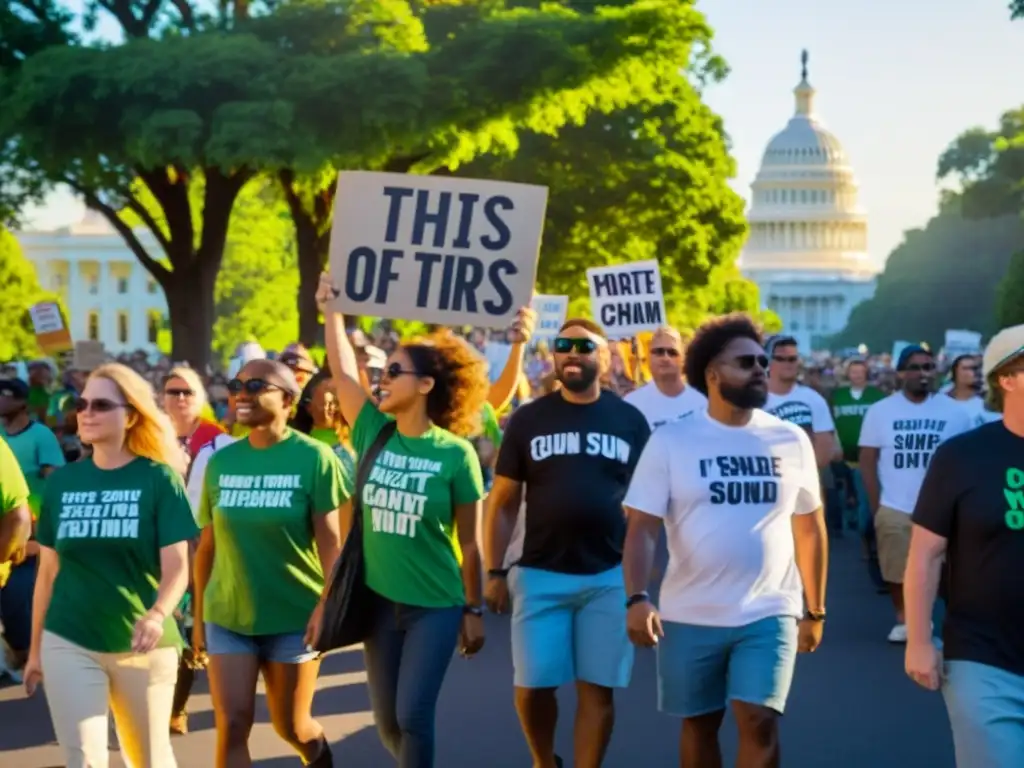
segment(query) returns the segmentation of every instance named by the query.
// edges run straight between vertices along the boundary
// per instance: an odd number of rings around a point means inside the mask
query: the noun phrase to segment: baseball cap
[[[766,350],[770,356],[773,355],[776,348],[782,346],[798,346],[798,341],[793,337],[788,335],[780,334],[770,338],[767,343]]]
[[[904,370],[911,357],[922,354],[933,358],[932,352],[921,345],[909,345],[901,350],[895,367],[896,371],[900,371]]]
[[[9,399],[22,401],[28,399],[29,393],[29,388],[26,382],[18,378],[0,380],[0,397],[4,397]]]
[[[983,375],[987,378],[991,373],[1013,359],[1024,354],[1024,325],[1018,325],[1003,329],[990,340],[983,353],[982,366]]]

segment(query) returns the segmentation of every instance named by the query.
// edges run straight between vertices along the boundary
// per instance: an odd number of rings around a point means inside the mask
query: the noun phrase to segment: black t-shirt
[[[945,441],[933,454],[913,515],[913,522],[948,540],[943,585],[947,603],[943,651],[945,659],[974,661],[1024,676],[1024,439],[1013,434],[999,420]]]
[[[563,573],[586,574],[599,573],[621,564],[626,520],[622,503],[639,456],[651,433],[646,419],[639,410],[607,391],[596,401],[582,406],[568,402],[556,391],[517,409],[508,423],[496,465],[496,474],[526,484],[525,531],[520,565]]]

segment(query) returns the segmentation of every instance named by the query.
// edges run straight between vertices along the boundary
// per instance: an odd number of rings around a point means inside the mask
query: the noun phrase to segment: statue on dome
[[[809,53],[807,49],[802,49],[801,59],[802,69],[801,73],[802,81],[807,83],[808,77],[808,69]]]

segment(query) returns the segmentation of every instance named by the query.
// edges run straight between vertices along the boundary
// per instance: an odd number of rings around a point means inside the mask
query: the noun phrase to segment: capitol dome
[[[814,110],[815,91],[808,79],[806,50],[803,54],[801,79],[794,90],[795,110],[787,125],[768,142],[758,174],[753,183],[748,217],[750,233],[742,258],[742,268],[752,277],[763,271],[792,273],[795,280],[814,274],[828,273],[856,278],[873,276],[877,271],[869,258],[867,216],[858,199],[858,184],[848,157],[839,139],[826,128]]]

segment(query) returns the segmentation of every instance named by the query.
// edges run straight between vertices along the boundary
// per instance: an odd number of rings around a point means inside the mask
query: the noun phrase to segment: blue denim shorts
[[[621,565],[598,574],[567,574],[517,566],[510,571],[508,579],[513,605],[512,628],[512,649],[515,686],[525,688],[556,688],[566,683],[577,680],[608,688],[626,688],[630,683],[634,654],[626,629],[626,597]]]
[[[657,647],[659,709],[664,713],[684,718],[696,717],[725,709],[728,702],[733,700],[767,707],[781,714],[784,710],[794,672],[798,641],[798,622],[793,616],[768,617],[740,627],[715,627],[663,622],[664,635]]]
[[[240,634],[210,622],[205,622],[206,650],[208,655],[244,654],[257,657],[261,661],[291,664],[300,664],[317,659],[320,655],[317,651],[306,649],[303,632],[252,636]]]
[[[966,768],[981,766],[985,768],[1016,768],[1020,766],[1024,752],[1024,677],[1002,669],[972,661],[950,660],[945,663],[942,689],[952,729],[957,765]]]

